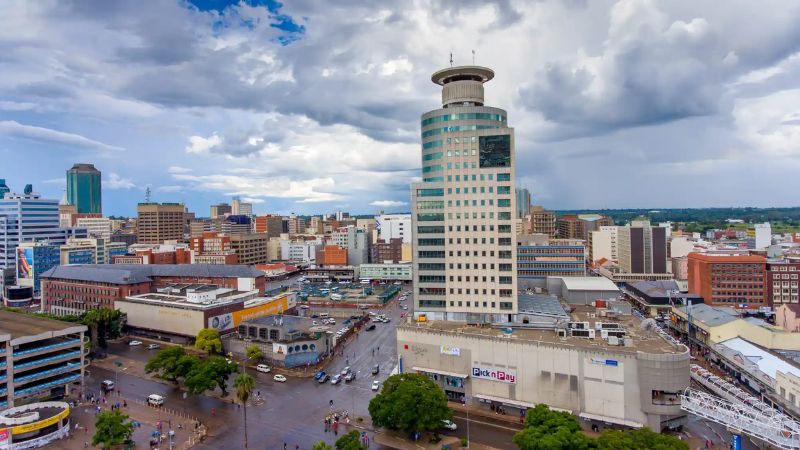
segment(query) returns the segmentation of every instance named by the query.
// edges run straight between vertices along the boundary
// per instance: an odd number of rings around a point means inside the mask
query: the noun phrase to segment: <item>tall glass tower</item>
[[[75,206],[78,213],[82,214],[87,213],[98,214],[102,214],[101,183],[101,172],[95,168],[92,164],[78,163],[66,172],[67,180],[67,199],[70,204]]]
[[[516,247],[514,220],[516,216],[514,129],[507,126],[507,111],[484,105],[484,84],[494,77],[492,69],[476,66],[459,66],[441,70],[433,74],[432,81],[442,87],[442,108],[427,112],[421,118],[422,158],[422,182],[412,184],[415,315],[430,320],[450,320],[474,323],[507,322],[517,311]]]

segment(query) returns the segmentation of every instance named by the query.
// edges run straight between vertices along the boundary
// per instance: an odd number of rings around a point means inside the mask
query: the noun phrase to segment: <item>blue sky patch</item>
[[[305,26],[298,23],[291,16],[280,13],[283,3],[275,0],[188,0],[188,3],[200,11],[205,12],[214,11],[225,17],[227,9],[243,3],[252,7],[265,7],[270,13],[271,21],[270,26],[286,33],[277,37],[276,41],[285,46],[299,39],[305,32]],[[240,25],[251,29],[256,25],[252,19],[240,19]],[[217,30],[225,25],[221,22],[214,23],[214,29]]]

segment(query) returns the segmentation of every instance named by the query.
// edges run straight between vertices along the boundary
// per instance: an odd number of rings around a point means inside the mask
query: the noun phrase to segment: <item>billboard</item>
[[[33,248],[17,247],[17,279],[33,279],[34,275],[34,263]]]
[[[227,313],[208,318],[208,328],[212,328],[216,329],[221,332],[231,330],[234,326],[232,313]]]
[[[487,379],[493,381],[499,381],[513,384],[516,383],[516,373],[512,370],[505,370],[490,369],[479,367],[472,367],[472,374],[473,378]]]
[[[243,309],[232,313],[232,327],[237,326],[242,323],[257,318],[282,313],[286,311],[289,307],[289,297],[287,294],[272,301],[248,308]]]

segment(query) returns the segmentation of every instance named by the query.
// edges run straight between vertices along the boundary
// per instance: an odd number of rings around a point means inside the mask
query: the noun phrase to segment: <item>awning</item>
[[[474,397],[480,399],[514,406],[524,408],[534,408],[537,404],[532,403],[492,396],[480,394],[475,394]],[[567,411],[554,408],[550,408],[562,411]]]
[[[467,378],[469,374],[463,374],[451,372],[435,369],[420,367],[414,366],[416,367],[412,367],[412,370],[422,372],[433,373],[441,375],[456,377],[461,378]]]
[[[623,419],[607,417],[607,416],[600,415],[588,413],[581,413],[578,417],[589,420],[594,420],[616,424],[630,427],[635,428],[641,428],[645,426],[640,423],[633,421]]]

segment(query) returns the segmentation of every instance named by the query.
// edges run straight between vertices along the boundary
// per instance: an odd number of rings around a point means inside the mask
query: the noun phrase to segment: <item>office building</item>
[[[76,223],[78,228],[86,228],[88,236],[96,238],[101,238],[106,240],[110,240],[112,232],[111,223],[110,219],[101,217],[95,218],[82,217],[77,219]]]
[[[588,240],[590,232],[598,230],[603,226],[610,226],[614,225],[613,221],[610,217],[600,214],[569,214],[561,216],[557,220],[557,231],[560,238]]]
[[[306,230],[307,234],[320,234],[318,235],[324,234],[324,219],[319,216],[312,216],[309,221]]]
[[[530,229],[532,234],[545,234],[551,237],[556,237],[557,233],[556,220],[556,216],[554,212],[545,210],[542,206],[531,206],[530,211]]]
[[[234,234],[230,235],[230,246],[236,252],[238,264],[251,265],[268,263],[267,246],[269,239],[265,234],[249,233],[247,234]]]
[[[364,230],[352,225],[344,227],[338,228],[331,233],[329,240],[331,244],[346,249],[348,254],[348,265],[356,267],[369,262],[369,251],[370,235]]]
[[[553,239],[543,234],[517,235],[517,273],[520,288],[546,287],[545,281],[547,277],[582,277],[586,275],[586,250],[583,240]]]
[[[688,254],[688,292],[701,295],[706,304],[714,306],[727,306],[739,309],[756,309],[766,305],[767,295],[765,283],[766,261],[765,257],[739,253],[711,254],[692,253]]]
[[[280,239],[280,259],[284,261],[292,261],[302,263],[315,263],[317,252],[323,245],[320,239],[310,240],[299,239],[294,241],[287,238],[287,239]]]
[[[33,288],[33,297],[39,298],[41,292],[40,279],[40,275],[51,268],[60,264],[60,246],[56,244],[51,244],[40,241],[38,242],[22,242],[17,248],[16,275],[16,285]]]
[[[212,205],[210,208],[210,216],[212,219],[217,218],[222,218],[228,215],[232,214],[232,208],[230,204],[225,203],[221,203],[216,205]]]
[[[601,226],[599,230],[589,232],[589,261],[593,263],[602,259],[610,261],[619,261],[618,248],[618,231],[619,227],[615,226]]]
[[[652,227],[649,221],[634,221],[629,225],[617,229],[618,260],[621,270],[626,273],[649,274],[661,274],[668,273],[667,264],[668,253],[667,248],[667,230],[662,227]]]
[[[234,198],[231,205],[231,215],[253,216],[253,205],[250,203],[243,202],[238,198]]]
[[[403,260],[402,250],[403,248],[403,239],[398,237],[390,239],[387,241],[381,239],[374,243],[370,247],[370,262],[378,264],[381,263],[397,263]]]
[[[67,198],[68,203],[75,206],[77,213],[102,214],[102,205],[101,172],[95,168],[92,164],[78,163],[66,172]]]
[[[411,244],[413,240],[412,219],[412,214],[382,214],[375,217],[376,227],[378,234],[378,239],[386,241],[397,238],[400,238],[404,244]]]
[[[200,237],[205,233],[213,231],[212,219],[194,219],[189,222],[189,234],[190,238],[195,237]]]
[[[112,233],[110,240],[112,242],[124,243],[127,246],[129,246],[137,243],[137,237],[135,233],[129,233],[118,230]]]
[[[250,216],[240,215],[228,215],[221,223],[216,231],[229,235],[240,234],[251,234],[253,229],[252,220]]]
[[[362,264],[359,268],[360,273],[359,276],[361,280],[380,281],[397,281],[410,282],[413,280],[412,271],[412,264],[408,263],[373,263],[371,264]]]
[[[304,234],[306,227],[306,222],[304,218],[296,216],[293,212],[288,219],[288,233],[291,235]]]
[[[333,216],[334,216],[335,220],[340,222],[350,218],[350,214],[348,212],[340,211],[336,211]]]
[[[114,256],[110,259],[113,264],[191,264],[192,253],[189,244],[179,243],[173,244],[135,244],[128,247],[128,254]]]
[[[767,303],[775,309],[784,304],[800,304],[800,287],[798,287],[800,280],[800,257],[790,257],[780,260],[767,260],[766,267],[766,277]]]
[[[137,226],[137,242],[147,244],[161,244],[167,241],[179,241],[183,240],[184,232],[184,206],[177,203],[139,203],[137,209],[138,213]]]
[[[199,264],[238,264],[238,255],[231,245],[231,239],[229,236],[221,235],[215,232],[206,232],[202,236],[190,238],[189,245],[192,251],[192,263]]]
[[[42,274],[42,310],[59,315],[80,314],[88,310],[99,308],[114,308],[115,301],[129,296],[149,293],[178,284],[212,284],[220,287],[247,291],[257,289],[262,296],[266,286],[266,279],[264,273],[252,267],[243,265],[206,265],[202,264],[136,265],[113,264],[111,265],[87,265],[57,266]]]
[[[279,237],[283,231],[282,228],[283,221],[282,217],[274,215],[267,215],[263,216],[257,216],[255,219],[255,232],[267,234],[268,237]],[[312,218],[312,224],[314,219]]]
[[[484,105],[484,84],[495,76],[491,69],[475,66],[461,66],[443,69],[433,74],[432,81],[442,87],[442,108],[424,113],[421,118],[422,136],[422,182],[412,184],[412,227],[414,231],[414,284],[415,316],[436,320],[450,320],[485,323],[517,312],[516,241],[513,221],[516,216],[514,129],[507,126],[507,111]]]
[[[531,208],[531,195],[528,189],[524,188],[515,188],[516,196],[517,212],[516,219],[523,219],[530,214]]]
[[[53,320],[6,311],[0,311],[0,367],[5,374],[0,379],[0,410],[43,400],[62,398],[68,394],[80,393],[83,381],[85,363],[84,338],[88,328],[84,325]],[[14,427],[14,433],[22,433]],[[20,414],[21,419],[27,414]],[[19,446],[26,444],[20,441]]]
[[[771,224],[768,222],[759,224],[755,224],[747,229],[746,234],[749,239],[753,244],[749,247],[757,250],[764,250],[772,244],[772,239]]]
[[[335,245],[325,245],[317,250],[317,254],[315,259],[317,264],[321,266],[347,266],[348,256],[348,250]]]

